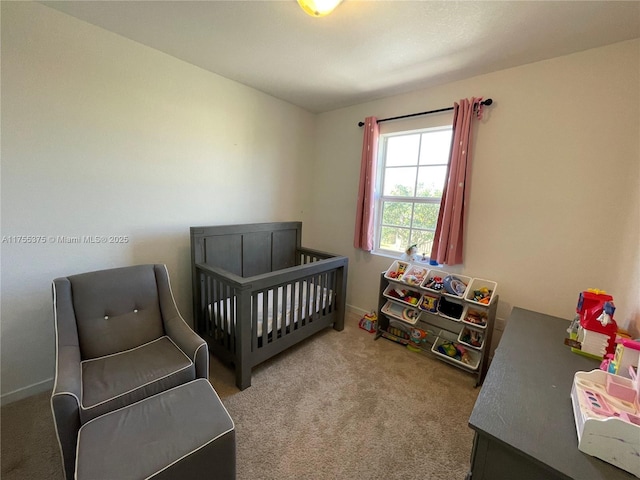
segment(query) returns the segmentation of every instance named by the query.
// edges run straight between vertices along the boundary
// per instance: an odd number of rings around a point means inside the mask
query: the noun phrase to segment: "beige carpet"
[[[373,341],[373,335],[357,328],[357,318],[351,316],[343,333],[328,329],[255,369],[251,387],[241,393],[235,388],[233,372],[212,358],[210,378],[236,424],[238,480],[265,479],[430,479],[463,480],[468,470],[473,434],[467,422],[479,390],[474,388],[474,377],[451,366],[383,339]],[[48,401],[49,392],[1,408],[1,475],[3,480],[32,479],[62,479],[60,460]]]

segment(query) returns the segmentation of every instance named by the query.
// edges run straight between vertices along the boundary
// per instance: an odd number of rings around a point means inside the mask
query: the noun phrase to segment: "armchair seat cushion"
[[[100,357],[87,360],[81,362],[82,378],[82,388],[80,417],[83,424],[90,420],[106,413],[132,404],[140,400],[190,381],[196,378],[195,364],[185,355],[167,335],[132,349]]]

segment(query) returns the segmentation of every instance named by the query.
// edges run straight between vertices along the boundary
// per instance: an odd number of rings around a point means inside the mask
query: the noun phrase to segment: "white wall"
[[[378,274],[389,266],[392,260],[353,249],[353,237],[362,135],[356,124],[370,114],[382,118],[445,107],[462,98],[476,96],[492,97],[495,105],[485,109],[485,118],[477,125],[464,265],[448,270],[497,281],[500,298],[499,317],[506,318],[514,305],[569,319],[574,315],[579,292],[588,288],[604,289],[613,295],[617,306],[616,320],[623,326],[640,325],[640,201],[640,40],[634,40],[368,103],[319,115],[312,224],[306,234],[320,247],[350,256],[348,304],[363,310],[376,309]]]
[[[54,365],[54,341],[50,283],[53,278],[91,270],[149,262],[167,263],[179,308],[190,321],[191,309],[189,226],[196,225],[291,220],[304,220],[307,164],[313,153],[315,117],[303,110],[36,3],[2,2],[2,159],[1,182],[2,236],[1,371],[3,400],[13,400],[50,386]],[[123,244],[63,244],[50,241],[49,236],[127,235],[130,242]],[[43,235],[49,240],[44,244],[6,243],[6,236]]]

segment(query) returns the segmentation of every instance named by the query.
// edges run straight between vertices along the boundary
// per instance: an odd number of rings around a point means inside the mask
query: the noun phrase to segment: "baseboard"
[[[351,305],[347,304],[346,307],[347,313],[353,314],[358,316],[361,317],[365,315],[366,314],[370,313],[370,311],[362,309],[358,307]]]
[[[7,393],[0,396],[0,405],[4,406],[4,405],[44,392],[53,388],[54,379],[51,378]]]

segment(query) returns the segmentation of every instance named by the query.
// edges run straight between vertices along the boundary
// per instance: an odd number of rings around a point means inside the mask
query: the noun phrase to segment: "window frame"
[[[423,139],[422,134],[443,131],[451,131],[453,136],[453,126],[450,122],[436,126],[407,130],[392,131],[380,134],[378,145],[374,214],[375,221],[374,228],[374,248],[372,253],[396,258],[400,257],[403,252],[381,248],[382,228],[386,226],[393,227],[398,227],[398,225],[383,225],[382,220],[384,202],[395,203],[412,203],[411,218],[408,228],[410,239],[414,231],[435,232],[436,226],[432,228],[419,228],[413,227],[413,222],[416,205],[428,204],[432,205],[436,204],[440,207],[442,197],[416,197],[384,196],[384,183],[386,175],[387,146],[389,138],[420,134],[416,167],[421,167],[419,157]],[[445,163],[423,165],[421,166],[447,167],[448,172],[450,156]],[[416,172],[414,188],[414,196],[417,190],[420,175]],[[427,263],[429,260],[429,252],[418,252],[419,255],[425,253]],[[405,165],[388,168],[407,168]]]

